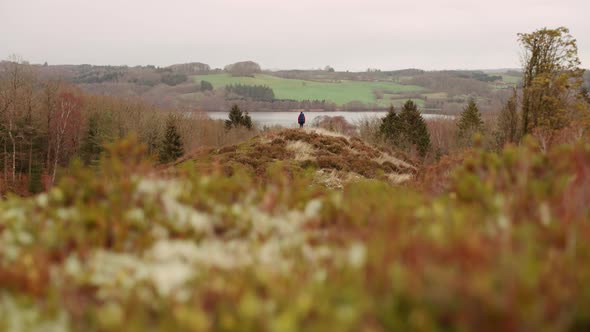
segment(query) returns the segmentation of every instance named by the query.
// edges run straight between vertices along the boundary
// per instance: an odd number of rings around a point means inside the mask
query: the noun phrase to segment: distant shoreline
[[[298,112],[311,113],[338,113],[342,112],[349,113],[366,113],[381,112],[385,112],[389,111],[389,108],[385,108],[381,109],[376,109],[354,110],[335,110],[331,111],[325,110],[305,110],[301,109],[285,110],[248,110],[247,113],[264,113],[283,112],[300,113]],[[443,115],[447,115],[452,116],[453,114],[438,111],[440,112],[429,110],[423,110],[419,112],[422,114]],[[205,110],[202,112],[209,113],[227,113],[227,110]],[[397,108],[396,111],[400,111]]]

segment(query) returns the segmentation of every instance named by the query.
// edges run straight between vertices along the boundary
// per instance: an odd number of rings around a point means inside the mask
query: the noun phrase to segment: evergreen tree
[[[411,145],[415,146],[420,156],[424,157],[429,149],[430,147],[430,136],[425,122],[417,108],[417,106],[412,100],[408,100],[404,105],[399,115],[399,119],[401,124],[402,130],[400,141],[402,145]]]
[[[252,127],[252,122],[251,117],[246,112],[245,116],[237,104],[234,104],[231,109],[229,115],[229,119],[225,121],[225,126],[226,130],[230,130],[232,128],[237,128],[241,126],[246,127],[249,131]]]
[[[84,136],[80,150],[81,158],[85,165],[89,165],[95,163],[99,158],[103,150],[102,144],[99,132],[99,123],[97,114],[92,114],[89,119],[87,131]]]
[[[480,112],[473,98],[471,98],[461,114],[460,119],[457,125],[458,129],[457,135],[460,142],[467,143],[465,144],[470,145],[473,134],[483,131],[483,123]]]
[[[383,117],[379,130],[380,135],[387,140],[395,144],[399,144],[399,139],[402,133],[403,128],[399,117],[396,113],[393,105],[391,105],[388,113],[384,119]]]
[[[247,111],[243,119],[243,125],[249,130],[251,130],[253,125],[252,122],[251,118],[248,113]]]
[[[42,167],[40,163],[36,161],[32,163],[31,167],[31,171],[30,173],[28,189],[31,194],[35,194],[39,193],[43,191],[42,178]]]
[[[165,135],[161,144],[160,151],[160,161],[163,163],[171,162],[181,157],[184,153],[184,149],[182,139],[177,129],[176,120],[174,116],[170,115],[167,121]]]

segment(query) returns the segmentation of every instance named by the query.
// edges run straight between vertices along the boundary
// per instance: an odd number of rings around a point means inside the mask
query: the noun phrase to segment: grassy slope
[[[376,102],[373,94],[373,90],[378,89],[394,92],[421,91],[422,87],[383,82],[363,82],[357,81],[323,82],[308,81],[293,79],[287,79],[266,75],[257,75],[253,78],[247,77],[233,77],[227,74],[218,74],[214,75],[206,75],[194,76],[193,78],[196,82],[203,80],[209,81],[216,88],[238,83],[252,85],[265,85],[272,88],[276,98],[281,99],[306,100],[328,100],[340,105],[355,101],[359,101],[367,104]]]

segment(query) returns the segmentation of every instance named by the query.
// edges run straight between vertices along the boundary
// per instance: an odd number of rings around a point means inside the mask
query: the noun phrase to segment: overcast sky
[[[294,1],[260,0],[0,0],[0,58],[5,59],[11,54],[17,54],[33,63],[66,64],[155,65],[162,66],[179,63],[200,61],[215,67],[242,60],[253,60],[270,69],[318,68],[330,65],[339,70],[363,70],[367,68],[394,69],[410,68],[437,69],[478,69],[519,67],[519,52],[516,36],[517,32],[529,32],[542,27],[567,26],[578,40],[580,58],[584,67],[590,67],[590,0],[404,0],[298,0]]]

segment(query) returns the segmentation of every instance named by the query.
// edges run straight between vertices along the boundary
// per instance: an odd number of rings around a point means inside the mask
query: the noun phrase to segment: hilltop
[[[394,184],[399,184],[411,179],[416,170],[414,166],[388,152],[367,144],[357,137],[351,137],[320,129],[289,129],[264,133],[246,142],[217,149],[205,149],[179,160],[175,165],[180,168],[193,168],[203,172],[209,172],[217,170],[227,175],[242,171],[254,176],[264,177],[274,165],[281,164],[293,175],[305,172],[313,172],[316,182],[331,188],[342,188],[344,183],[364,178],[381,180]]]

